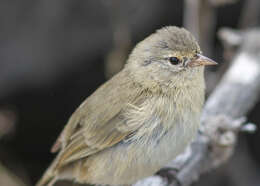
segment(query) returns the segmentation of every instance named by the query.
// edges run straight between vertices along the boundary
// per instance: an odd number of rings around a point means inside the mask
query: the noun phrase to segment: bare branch
[[[200,36],[199,19],[200,0],[185,0],[184,3],[184,18],[183,23],[185,28],[186,28],[191,32],[192,32],[194,36],[195,36],[197,40],[200,40]]]

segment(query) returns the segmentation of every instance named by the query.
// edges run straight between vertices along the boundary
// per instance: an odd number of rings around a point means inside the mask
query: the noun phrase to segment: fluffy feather
[[[203,67],[187,68],[180,66],[173,67],[165,60],[165,56],[172,55],[179,57],[193,58],[196,52],[200,52],[199,46],[188,31],[175,27],[167,27],[156,32],[137,45],[130,56],[127,64],[123,70],[96,90],[91,96],[86,99],[72,115],[57,141],[52,148],[53,153],[60,150],[58,155],[37,185],[38,186],[53,185],[57,180],[64,179],[74,180],[80,183],[105,184],[115,185],[126,184],[131,184],[142,178],[153,174],[168,162],[182,152],[195,135],[198,128],[201,110],[204,100],[204,86]]]

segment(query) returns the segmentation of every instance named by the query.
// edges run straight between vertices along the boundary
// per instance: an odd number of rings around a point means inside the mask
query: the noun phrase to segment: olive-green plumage
[[[125,185],[134,183],[138,180],[153,174],[183,151],[195,135],[199,126],[199,121],[204,99],[204,65],[215,64],[211,60],[201,55],[200,48],[191,34],[183,28],[170,26],[159,30],[138,44],[130,55],[124,69],[104,84],[85,100],[73,114],[52,149],[53,153],[59,150],[58,155],[37,185],[38,186],[53,185],[57,180],[67,179],[82,183],[118,185]]]

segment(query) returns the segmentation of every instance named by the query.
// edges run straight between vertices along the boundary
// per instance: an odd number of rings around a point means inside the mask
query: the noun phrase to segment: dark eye
[[[172,65],[178,65],[181,61],[176,57],[169,57],[169,60]]]

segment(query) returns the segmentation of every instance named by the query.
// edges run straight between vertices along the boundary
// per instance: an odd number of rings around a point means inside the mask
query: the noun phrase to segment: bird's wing
[[[124,114],[128,108],[133,108],[138,109],[138,107],[144,100],[143,96],[139,96],[143,93],[142,88],[138,87],[128,78],[122,77],[127,75],[120,73],[102,86],[88,98],[81,105],[73,114],[54,146],[53,152],[61,148],[60,156],[59,160],[58,167],[87,156],[117,144],[127,136],[139,128],[138,124],[128,126]]]

